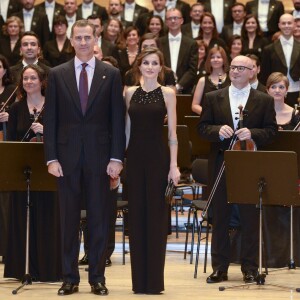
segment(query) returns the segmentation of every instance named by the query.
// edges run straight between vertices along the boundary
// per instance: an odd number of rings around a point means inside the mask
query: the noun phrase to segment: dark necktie
[[[88,100],[88,79],[87,75],[86,68],[88,65],[87,63],[83,63],[82,65],[82,69],[80,73],[79,84],[79,93],[81,106],[83,115],[85,114]]]

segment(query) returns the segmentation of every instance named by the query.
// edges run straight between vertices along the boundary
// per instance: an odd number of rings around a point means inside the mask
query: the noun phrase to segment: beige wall
[[[283,3],[286,11],[291,11],[293,7],[293,3],[292,0],[282,0]],[[150,9],[152,8],[151,1],[152,0],[137,0],[136,2],[141,5],[148,7]],[[95,0],[95,3],[97,3],[103,6],[107,7],[108,0]],[[184,1],[189,3],[192,4],[196,2],[195,0],[184,0]],[[248,1],[246,0],[238,0],[238,2],[246,3]],[[58,0],[57,2],[62,4],[63,2],[64,4],[64,0]],[[36,4],[37,4],[43,1],[41,0],[36,0]],[[82,0],[77,0],[78,4],[82,3]],[[123,2],[125,1],[123,0],[122,0]]]

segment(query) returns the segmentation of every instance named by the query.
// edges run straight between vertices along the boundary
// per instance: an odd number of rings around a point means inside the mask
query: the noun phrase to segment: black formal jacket
[[[22,9],[22,5],[21,5],[19,0],[10,0],[9,3],[7,13],[7,18],[11,16],[15,13],[21,10]]]
[[[280,72],[287,76],[288,65],[287,66],[282,46],[280,40],[278,40],[265,47],[263,53],[262,52],[261,66],[260,81],[264,84],[266,84],[267,79],[269,75],[273,72]],[[290,73],[291,77],[294,81],[298,81],[300,77],[300,42],[294,41],[291,57],[290,68]]]
[[[61,51],[59,51],[56,39],[52,40],[46,42],[44,46],[43,53],[44,58],[48,61],[51,67],[54,67],[61,64],[66,62],[73,58],[75,54],[74,50],[71,44],[69,39],[67,38],[65,42]]]
[[[135,2],[135,7],[133,17],[133,21],[131,22],[125,21],[124,14],[125,16],[124,9],[125,11],[125,6],[123,3],[123,11],[121,13],[121,20],[126,22],[127,24],[127,26],[135,25],[137,20],[139,16],[145,13],[147,13],[150,11],[147,8],[136,3]]]
[[[224,151],[228,150],[231,139],[224,139],[222,142],[219,137],[219,130],[223,125],[227,125],[233,128],[233,123],[230,105],[229,94],[229,87],[225,87],[225,88],[215,91],[207,93],[204,99],[202,107],[203,107],[198,126],[198,134],[211,142],[210,165],[210,177],[212,177],[216,166],[217,157],[224,155]],[[247,117],[244,118],[244,127],[248,128],[251,132],[251,137],[256,144],[258,149],[271,141],[277,132],[276,115],[274,107],[274,99],[267,94],[251,88],[248,100],[245,107],[247,111]]]
[[[237,1],[235,0],[224,0],[223,12],[224,18],[224,25],[225,25],[229,24],[233,22],[231,10],[232,5]],[[197,0],[199,1],[196,1],[201,3],[205,6],[205,10],[209,12],[211,12],[211,1],[209,0]]]
[[[184,24],[183,24],[181,28],[181,30],[182,34],[188,37],[193,39],[192,28],[191,22],[188,23]],[[199,26],[199,30],[200,32],[200,28]],[[195,40],[197,38],[196,36]],[[199,36],[199,31],[198,34]]]
[[[197,44],[194,40],[182,35],[181,43],[180,45],[179,54],[176,73],[177,79],[177,83],[183,87],[183,93],[190,93],[193,87],[195,78],[196,77],[198,56],[198,48]],[[159,39],[159,49],[163,52],[165,60],[165,65],[171,68],[170,52],[168,36],[164,36]]]
[[[101,47],[103,55],[103,57],[108,56],[112,56],[114,51],[115,47],[111,42],[107,40],[102,37],[101,42]]]
[[[191,21],[190,15],[190,11],[191,9],[189,4],[183,1],[179,0],[177,0],[176,4],[176,8],[181,11],[182,15],[184,19],[184,24],[185,24]]]
[[[125,149],[125,107],[122,95],[122,90],[121,79],[119,71],[115,68],[98,60],[96,62],[94,74],[89,93],[87,107],[85,115],[82,114],[75,73],[74,58],[72,60],[64,64],[58,66],[50,70],[48,78],[48,84],[46,95],[44,118],[44,139],[45,157],[46,161],[57,159],[61,163],[64,175],[70,175],[77,165],[82,151],[84,152],[84,159],[87,166],[96,176],[106,172],[106,168],[110,158],[114,158],[123,161]]]
[[[20,42],[20,38],[17,42],[12,52],[11,50],[10,39],[8,36],[4,36],[4,37],[0,39],[0,53],[5,56],[8,60],[9,61],[9,65],[12,66],[16,64],[21,58],[20,51],[20,47],[21,43]]]
[[[93,3],[93,8],[92,15],[94,15],[99,16],[102,20],[102,22],[106,22],[108,19],[108,15],[106,10],[105,7],[102,6],[95,3]],[[78,7],[77,12],[77,20],[83,19],[82,14],[82,5],[81,3]]]
[[[278,25],[279,21],[281,15],[284,14],[284,7],[281,1],[274,0],[270,0],[269,6],[268,17],[267,16],[268,22],[267,20],[268,31],[270,36],[274,34],[275,32],[279,31]],[[258,0],[253,0],[255,1],[250,1],[246,3],[246,10],[247,14],[253,14],[258,17]]]
[[[126,72],[130,70],[132,67],[129,62],[127,51],[126,49],[119,49],[115,47],[115,48],[113,51],[112,56],[115,57],[118,62],[118,66],[121,73],[122,81],[123,86],[125,81],[125,76]]]
[[[53,20],[56,16],[60,15],[64,15],[64,9],[63,5],[60,4],[55,1],[54,8]],[[46,14],[45,3],[45,1],[43,1],[43,2],[35,6],[36,9],[45,14]],[[52,26],[51,33],[51,38],[53,38],[54,37],[53,32],[54,32],[53,28],[53,24]]]
[[[229,48],[229,44],[231,39],[233,35],[233,24],[228,24],[223,26],[222,31],[220,35],[220,36],[224,41]]]
[[[34,9],[34,11],[30,30],[34,32],[38,35],[39,39],[40,42],[43,47],[44,43],[50,39],[50,35],[49,24],[47,15],[42,12],[39,11],[39,9]],[[20,11],[14,14],[14,15],[18,17],[24,22],[23,10],[20,10]]]
[[[267,38],[260,36],[256,36],[254,40],[253,47],[252,49],[249,49],[249,42],[248,38],[246,39],[242,39],[243,45],[242,49],[242,53],[243,55],[250,54],[255,54],[260,59],[261,59],[262,53],[265,47],[270,44],[269,40]]]

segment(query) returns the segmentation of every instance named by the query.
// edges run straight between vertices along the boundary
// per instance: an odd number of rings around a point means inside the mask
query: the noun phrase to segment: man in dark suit
[[[50,67],[40,60],[41,46],[39,39],[36,33],[32,32],[28,31],[30,32],[25,32],[22,36],[21,40],[20,51],[22,57],[22,61],[19,62],[10,68],[14,84],[19,84],[19,83],[21,72],[26,65],[31,64],[36,64],[40,66],[45,72],[47,74],[48,74]]]
[[[77,12],[78,8],[77,4],[77,0],[65,0],[64,3],[64,14],[68,23],[67,36],[69,38],[70,38],[71,32],[72,27],[74,23],[78,20],[79,20]]]
[[[268,6],[268,13],[266,19],[265,16],[261,11],[260,13],[259,9],[258,0],[253,0],[255,1],[250,1],[246,3],[246,10],[247,14],[254,14],[258,19],[260,23],[261,28],[264,33],[264,36],[269,38],[270,40],[272,36],[272,35],[278,31],[279,31],[278,25],[280,17],[280,16],[284,14],[284,7],[281,1],[273,0],[266,0],[263,4]]]
[[[180,11],[181,11],[183,18],[183,23],[185,24],[191,21],[190,16],[190,12],[191,8],[189,4],[183,1],[179,0],[167,0],[166,2],[166,6],[167,10],[172,8],[176,8]]]
[[[253,64],[253,74],[250,79],[249,82],[252,88],[262,92],[267,93],[266,86],[263,85],[258,79],[258,75],[260,72],[261,68],[261,64],[259,58],[254,54],[247,54],[246,57],[249,57],[251,60]]]
[[[43,46],[45,42],[49,40],[50,36],[49,24],[47,15],[37,9],[34,8],[35,0],[19,0],[22,5],[23,9],[16,13],[14,15],[18,17],[23,21],[24,25],[25,31],[31,31],[35,32],[38,36],[41,44]]]
[[[198,2],[203,3],[205,7],[205,11],[211,12],[215,17],[217,25],[217,29],[219,33],[221,33],[222,27],[225,25],[230,24],[232,23],[231,10],[232,5],[237,1],[233,0],[214,0],[216,1],[210,0],[198,0]],[[224,15],[219,15],[220,9],[221,7]]]
[[[83,0],[83,3],[78,6],[77,14],[77,18],[78,20],[82,19],[86,19],[91,15],[95,15],[99,17],[100,17],[103,22],[106,22],[108,18],[108,14],[105,8],[105,7],[102,6],[95,3],[94,4],[94,0]]]
[[[95,59],[93,52],[94,45],[97,41],[94,27],[85,20],[79,20],[74,24],[71,34],[71,41],[76,53],[75,59],[52,69],[49,74],[46,96],[44,121],[45,153],[49,173],[58,177],[58,189],[60,204],[62,243],[63,277],[64,282],[58,291],[58,295],[67,295],[77,292],[80,279],[78,267],[78,234],[81,204],[81,198],[86,199],[87,223],[89,234],[89,281],[92,293],[99,295],[108,295],[108,290],[105,285],[105,264],[108,235],[110,208],[110,177],[116,180],[121,172],[125,146],[125,127],[121,80],[119,70]]]
[[[19,0],[10,0],[6,1],[0,1],[0,13],[3,18],[4,22],[11,16],[15,13],[21,10],[22,8],[21,4],[20,4]],[[8,3],[7,4],[6,6],[4,2]]]
[[[152,18],[152,16],[156,16],[157,15],[161,17],[164,22],[165,22],[166,10],[166,0],[152,0],[153,10],[147,13],[145,13],[139,16],[136,22],[136,26],[139,30],[140,36],[142,36],[147,30],[147,23],[148,19]]]
[[[101,50],[104,57],[107,56],[111,56],[115,47],[114,48],[113,44],[105,39],[103,39],[101,35],[103,31],[103,24],[101,18],[95,15],[91,15],[86,19],[90,22],[89,23],[93,24],[96,30],[96,36],[98,37],[98,41],[97,43]]]
[[[53,21],[55,17],[63,14],[64,12],[63,7],[64,6],[56,2],[55,0],[46,0],[35,6],[35,8],[44,14],[46,14],[48,18],[49,24],[49,29],[51,34],[51,38],[55,37],[54,36],[53,34],[54,32]]]
[[[300,0],[293,0],[294,10],[292,10],[291,14],[293,15],[294,19],[299,19],[300,17]]]
[[[235,135],[240,141],[252,139],[256,144],[258,148],[269,142],[276,133],[277,129],[273,99],[268,95],[253,89],[250,87],[249,80],[252,75],[252,62],[250,58],[243,56],[238,56],[231,61],[230,72],[231,86],[212,92],[206,94],[198,127],[198,131],[200,135],[211,142],[211,151],[209,160],[210,180],[210,187],[215,180],[224,159],[224,151],[228,150],[231,140]],[[228,280],[227,272],[229,267],[230,257],[229,225],[231,215],[232,205],[227,203],[225,174],[223,174],[217,188],[212,202],[213,218],[212,248],[211,251],[213,272],[207,279],[207,283],[215,283]],[[241,250],[241,269],[243,273],[243,279],[246,283],[255,282],[258,274],[258,257],[259,225],[259,211],[254,205],[244,204],[239,206],[241,226],[242,241]],[[247,110],[247,116],[244,120],[244,127],[238,129],[238,120],[236,120],[236,113],[240,104]]]
[[[198,50],[197,43],[193,40],[181,34],[181,26],[183,22],[181,12],[177,9],[171,9],[167,11],[166,18],[166,24],[169,30],[168,35],[160,38],[159,41],[159,49],[163,52],[165,60],[165,65],[171,68],[176,75],[177,79],[176,89],[178,93],[185,93],[187,94],[191,92],[194,82],[196,74],[197,64],[197,55]]]
[[[139,16],[145,13],[148,13],[149,11],[147,8],[136,3],[135,0],[125,0],[124,5],[123,3],[123,8],[121,12],[121,20],[125,21],[127,25],[125,26],[130,26],[135,25],[136,22]]]
[[[295,24],[293,16],[290,14],[285,14],[280,17],[279,26],[281,33],[279,39],[264,48],[262,55],[262,65],[260,79],[263,84],[266,84],[269,75],[273,72],[280,72],[287,76],[289,80],[289,87],[287,95],[286,103],[292,107],[297,103],[297,99],[299,94],[300,86],[300,43],[294,39],[293,34]]]
[[[199,36],[200,24],[200,19],[205,10],[204,5],[200,3],[194,3],[191,8],[190,14],[191,20],[192,21],[187,23],[183,25],[182,24],[181,31],[184,36],[185,35],[190,38],[196,38]]]
[[[231,10],[233,22],[230,24],[224,25],[220,36],[226,43],[228,47],[230,44],[231,39],[234,34],[239,35],[241,35],[241,31],[244,21],[246,15],[245,6],[243,3],[237,2],[232,6]]]

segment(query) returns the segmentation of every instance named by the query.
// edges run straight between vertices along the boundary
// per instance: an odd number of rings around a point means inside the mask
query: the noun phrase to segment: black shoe
[[[207,276],[206,282],[209,283],[218,283],[223,281],[227,281],[228,279],[227,272],[222,271],[218,270],[214,271],[208,278]]]
[[[106,288],[105,284],[98,282],[100,283],[91,284],[91,292],[95,294],[96,295],[100,295],[105,296],[109,294],[107,293],[109,293],[107,288]]]
[[[243,279],[245,282],[246,283],[253,283],[257,281],[258,271],[256,270],[249,270],[244,272],[243,273]]]
[[[83,255],[85,256],[81,257],[83,258],[79,260],[78,264],[81,265],[88,265],[89,260],[88,259],[88,255],[86,254]]]
[[[110,267],[112,264],[111,260],[109,259],[111,258],[106,258],[105,266],[108,267]]]
[[[70,295],[76,292],[78,292],[78,285],[76,284],[65,282],[64,282],[61,287],[58,291],[58,295],[64,296],[65,295]]]

